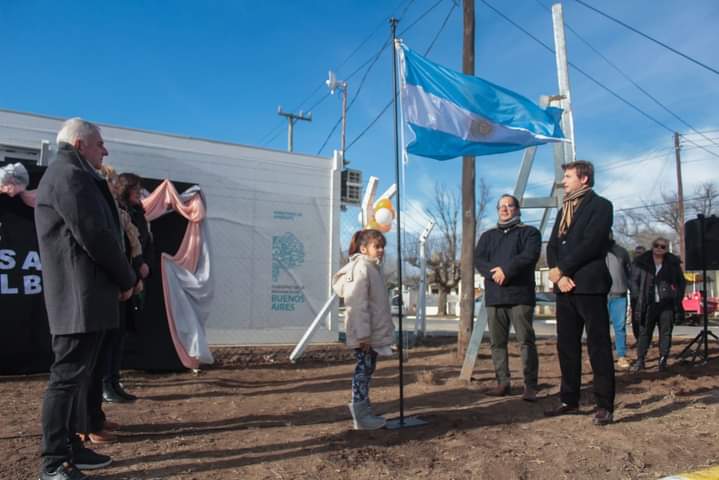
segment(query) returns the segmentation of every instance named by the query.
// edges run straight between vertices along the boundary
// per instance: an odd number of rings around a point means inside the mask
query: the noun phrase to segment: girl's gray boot
[[[351,412],[353,420],[353,426],[355,430],[375,430],[384,427],[386,422],[383,417],[372,415],[368,401],[367,400],[360,402],[354,402],[349,404],[348,406]]]

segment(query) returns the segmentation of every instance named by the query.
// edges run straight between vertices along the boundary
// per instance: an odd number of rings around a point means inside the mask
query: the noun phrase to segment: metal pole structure
[[[434,220],[430,220],[419,238],[420,274],[418,297],[415,325],[415,334],[417,337],[425,335],[426,330],[426,266],[426,242],[431,231],[435,224]]]
[[[560,101],[560,107],[564,110],[562,116],[561,124],[564,135],[569,139],[571,143],[558,143],[563,149],[564,163],[569,163],[575,161],[576,157],[576,152],[573,117],[571,102],[571,95],[568,69],[567,50],[563,17],[563,11],[562,4],[559,3],[552,5],[552,15],[555,46],[555,56],[558,76]],[[559,193],[563,190],[558,189]]]
[[[278,115],[286,117],[288,120],[288,152],[293,152],[293,137],[294,123],[298,120],[306,121],[311,122],[312,118],[311,112],[306,115],[301,111],[297,114],[287,112],[283,112],[280,105],[278,108]]]
[[[474,323],[474,279],[475,275],[474,256],[476,225],[476,169],[474,156],[464,156],[462,166],[462,234],[460,264],[460,285],[461,289],[460,306],[460,317],[458,331],[457,358],[462,359],[465,355],[469,344]],[[463,41],[463,74],[475,75],[475,15],[474,0],[464,0],[463,7],[464,26]]]
[[[397,429],[423,425],[428,422],[416,418],[404,417],[404,389],[403,366],[404,361],[403,328],[403,302],[402,293],[403,289],[402,272],[401,231],[402,226],[401,219],[400,170],[401,157],[400,159],[398,112],[398,77],[397,54],[398,44],[396,34],[398,19],[390,17],[393,62],[393,107],[395,166],[396,184],[397,188],[396,197],[397,231],[396,239],[397,247],[397,266],[399,295],[398,324],[399,383],[400,418],[386,422],[386,429]]]
[[[347,164],[345,159],[346,137],[346,120],[347,104],[348,90],[348,86],[347,82],[343,82],[343,86],[342,90],[343,94],[342,99],[342,113],[341,136],[341,151],[343,163],[343,166]]]
[[[685,262],[685,215],[684,204],[683,187],[681,167],[680,146],[680,137],[679,133],[675,132],[674,137],[677,183],[677,201],[679,230],[680,256],[681,261]]]

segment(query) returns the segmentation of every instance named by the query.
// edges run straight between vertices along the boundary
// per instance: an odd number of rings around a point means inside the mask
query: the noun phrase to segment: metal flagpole
[[[392,17],[390,20],[392,38],[393,70],[393,107],[395,158],[395,170],[397,189],[396,197],[397,225],[397,251],[399,295],[398,322],[399,383],[400,409],[400,418],[386,422],[386,429],[397,429],[424,425],[428,423],[415,417],[404,417],[404,392],[403,365],[404,361],[403,346],[403,300],[402,291],[403,287],[402,274],[401,231],[402,227],[401,218],[401,207],[400,160],[399,132],[398,117],[398,103],[397,99],[398,85],[397,58],[397,45],[396,30],[398,19]]]

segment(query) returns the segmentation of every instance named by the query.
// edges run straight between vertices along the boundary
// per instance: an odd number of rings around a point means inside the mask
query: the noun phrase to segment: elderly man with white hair
[[[100,130],[96,125],[78,118],[65,121],[57,136],[58,154],[43,176],[38,187],[35,220],[43,271],[44,292],[54,356],[42,409],[42,459],[41,480],[82,480],[87,478],[80,470],[106,467],[111,463],[110,457],[98,454],[84,447],[75,433],[76,424],[84,422],[87,412],[87,392],[105,331],[118,326],[118,300],[129,299],[137,279],[123,252],[123,238],[117,211],[106,181],[98,172],[104,156],[108,155]]]

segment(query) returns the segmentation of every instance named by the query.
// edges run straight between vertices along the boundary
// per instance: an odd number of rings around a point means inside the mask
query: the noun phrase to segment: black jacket
[[[574,218],[565,237],[558,238],[558,230],[563,210],[558,211],[556,221],[547,248],[547,263],[550,268],[558,267],[563,274],[573,279],[576,286],[570,293],[579,294],[608,294],[611,286],[611,278],[605,260],[610,244],[609,236],[613,220],[613,208],[611,202],[590,190],[585,195],[581,203],[575,212]],[[555,292],[559,292],[558,286],[554,285]]]
[[[133,260],[133,266],[137,271],[143,262],[152,268],[155,257],[155,253],[152,235],[149,229],[148,223],[145,217],[145,212],[143,207],[141,205],[137,206],[130,206],[127,211],[130,215],[133,225],[138,229],[140,243],[142,248],[142,256]]]
[[[535,305],[535,284],[534,269],[540,255],[541,247],[541,236],[539,230],[530,226],[521,224],[504,230],[496,228],[484,232],[478,241],[475,252],[475,265],[478,272],[485,277],[485,304],[489,306],[498,305]],[[491,269],[497,266],[501,267],[506,277],[504,285],[500,286],[492,280]]]
[[[38,185],[35,220],[42,266],[43,284],[50,329],[52,335],[60,335],[93,332],[118,327],[118,293],[135,286],[136,278],[122,249],[122,234],[117,210],[106,182],[93,174],[90,167],[70,145],[61,143],[57,159],[50,164]]]
[[[635,259],[631,280],[632,292],[636,292],[637,298],[635,308],[640,324],[645,324],[647,316],[650,312],[650,307],[658,303],[659,308],[673,310],[675,314],[675,321],[679,320],[683,314],[682,302],[686,284],[678,257],[670,253],[666,254],[659,273],[656,272],[652,251],[648,251]],[[656,302],[656,286],[658,290],[660,301]]]

